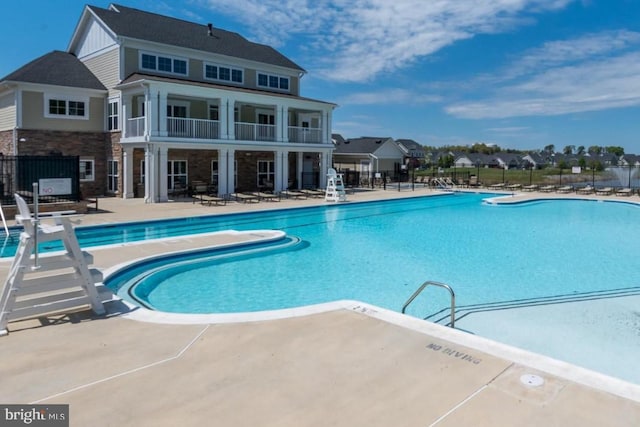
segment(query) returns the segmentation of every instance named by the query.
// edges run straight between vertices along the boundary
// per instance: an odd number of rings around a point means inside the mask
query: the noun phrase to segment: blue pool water
[[[487,194],[453,194],[442,196],[218,217],[219,229],[282,229],[304,243],[273,251],[252,251],[233,257],[214,253],[197,261],[166,268],[167,260],[160,261],[155,275],[146,274],[157,266],[147,264],[130,274],[139,283],[132,292],[148,306],[162,311],[197,313],[219,313],[267,310],[294,307],[344,299],[358,300],[398,311],[417,287],[427,279],[450,284],[456,291],[458,305],[489,304],[494,302],[573,295],[638,286],[637,272],[640,228],[640,206],[623,203],[566,200],[533,202],[506,206],[493,206],[482,203]],[[424,317],[449,304],[446,292],[431,292],[428,297],[419,299],[411,306],[409,314]],[[131,277],[119,275],[108,283],[117,289]],[[200,220],[195,218],[191,222],[196,228]]]

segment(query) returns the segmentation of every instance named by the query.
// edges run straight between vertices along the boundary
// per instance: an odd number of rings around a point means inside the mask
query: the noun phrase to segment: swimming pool
[[[499,206],[482,203],[490,194],[456,194],[380,202],[317,207],[218,217],[220,229],[282,229],[298,243],[273,248],[249,246],[234,254],[216,251],[185,259],[178,257],[146,262],[128,273],[117,274],[107,282],[124,296],[156,310],[193,313],[226,313],[282,309],[339,300],[355,300],[398,311],[417,287],[427,279],[448,283],[456,291],[458,307],[489,306],[523,300],[528,309],[537,305],[526,300],[548,303],[561,294],[565,302],[582,300],[592,294],[602,298],[638,294],[637,255],[640,244],[635,238],[640,230],[640,206],[627,203],[565,200],[547,200]],[[410,308],[408,314],[425,318],[449,305],[448,294],[433,290],[420,297]],[[634,313],[628,313],[633,324]],[[627,380],[640,380],[623,375]]]
[[[271,253],[267,250],[220,259],[208,257],[175,274],[162,268],[162,280],[147,278],[145,302],[158,310],[195,313],[256,311],[300,306],[341,299],[360,300],[398,311],[410,294],[425,280],[434,280],[450,284],[457,292],[460,305],[577,294],[639,285],[631,273],[638,265],[635,254],[640,247],[636,239],[622,239],[640,231],[637,221],[640,211],[637,205],[568,200],[535,202],[506,206],[495,206],[482,203],[487,194],[453,194],[443,196],[283,211],[227,217],[221,223],[221,228],[246,229],[254,227],[280,229],[308,244],[304,250]],[[430,307],[411,306],[412,314],[421,316],[447,305],[438,300]],[[250,299],[237,294],[249,284],[258,286]],[[426,304],[441,296],[446,303],[447,294],[427,298]]]

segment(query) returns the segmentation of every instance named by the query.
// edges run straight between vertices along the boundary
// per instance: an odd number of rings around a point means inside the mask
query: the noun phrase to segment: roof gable
[[[113,4],[107,9],[100,8],[95,6],[87,6],[88,10],[92,13],[111,31],[119,37],[135,39],[233,57],[282,67],[304,72],[301,67],[271,47],[266,45],[250,42],[239,34],[212,27],[210,34],[208,26],[123,6]],[[70,44],[70,48],[76,45],[81,32],[77,29]],[[79,25],[83,25],[83,18]]]
[[[80,88],[102,90],[107,90],[104,86],[86,66],[72,54],[66,52],[56,51],[52,51],[32,61],[15,71],[1,79],[0,81],[10,81]]]
[[[363,137],[359,138],[348,139],[341,143],[336,140],[336,148],[334,152],[337,154],[374,154],[386,158],[392,157],[390,158],[402,157],[403,153],[399,146],[395,143],[393,139],[389,137]]]

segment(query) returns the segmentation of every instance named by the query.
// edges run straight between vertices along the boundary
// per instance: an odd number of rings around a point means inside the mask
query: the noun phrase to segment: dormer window
[[[257,85],[260,87],[265,87],[265,88],[281,90],[285,91],[289,91],[290,85],[290,81],[289,77],[282,76],[258,72],[257,77]]]
[[[204,63],[204,77],[209,80],[215,80],[225,82],[230,82],[234,83],[243,84],[244,80],[244,70],[239,68],[235,68],[227,65],[213,64],[209,63]]]
[[[142,70],[157,71],[173,74],[184,75],[188,75],[188,61],[183,58],[174,57],[150,53],[142,52],[140,54],[140,67]]]

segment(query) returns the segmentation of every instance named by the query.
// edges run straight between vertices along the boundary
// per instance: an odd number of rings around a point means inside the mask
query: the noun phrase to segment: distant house
[[[524,164],[520,155],[514,153],[500,152],[493,155],[494,159],[498,162],[498,167],[506,169],[511,169],[520,168]]]
[[[425,156],[424,147],[415,141],[411,139],[398,139],[394,142],[396,142],[400,148],[405,154],[404,164],[409,165],[413,167],[419,167],[424,160]]]
[[[54,51],[31,62],[0,80],[0,153],[7,155],[28,155],[56,153],[80,156],[81,190],[85,196],[112,194],[127,198],[137,195],[149,202],[165,202],[173,190],[197,180],[206,182],[219,194],[255,189],[268,182],[275,191],[302,185],[324,186],[334,147],[331,138],[333,103],[300,96],[301,78],[307,71],[270,46],[254,43],[237,34],[206,24],[191,22],[114,4],[107,8],[86,5],[72,35],[67,52]]]
[[[353,170],[365,174],[386,171],[397,171],[401,169],[406,154],[392,138],[388,137],[360,137],[339,141],[334,138],[335,144],[335,148],[333,154],[333,163],[336,168],[344,170]]]
[[[640,157],[639,155],[629,154],[624,154],[619,160],[618,165],[627,167],[631,166],[632,167],[636,167],[640,166]]]
[[[549,161],[547,157],[540,153],[534,152],[526,154],[522,158],[522,160],[525,165],[529,165],[536,169],[540,169],[545,167],[549,165]]]

